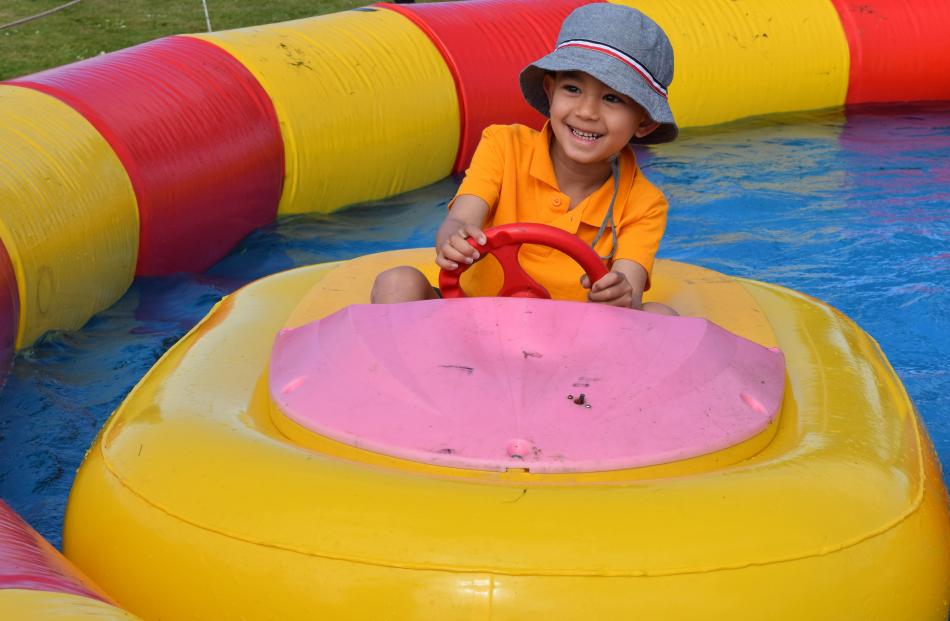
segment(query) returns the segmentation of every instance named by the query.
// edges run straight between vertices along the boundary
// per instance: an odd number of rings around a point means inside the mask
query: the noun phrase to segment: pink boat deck
[[[696,457],[733,446],[762,432],[778,413],[784,390],[784,359],[781,353],[737,336],[702,318],[660,316],[593,304],[514,298],[472,298],[389,305],[354,305],[315,322],[280,332],[272,352],[269,381],[272,399],[287,417],[313,432],[365,450],[434,465],[500,471],[520,467],[535,472],[585,472],[640,467]]]

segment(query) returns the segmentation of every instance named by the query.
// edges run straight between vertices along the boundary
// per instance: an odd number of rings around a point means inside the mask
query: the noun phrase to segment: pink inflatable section
[[[109,603],[113,603],[92,581],[85,576],[51,546],[4,502],[0,499],[0,589],[20,589],[66,593],[88,597]]]

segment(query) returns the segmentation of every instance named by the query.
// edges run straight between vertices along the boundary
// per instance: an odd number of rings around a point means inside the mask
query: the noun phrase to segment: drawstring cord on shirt
[[[611,161],[611,165],[612,175],[614,179],[614,189],[607,211],[597,234],[591,245],[593,249],[602,236],[609,221],[611,229],[612,241],[612,247],[610,253],[606,256],[599,256],[603,261],[610,261],[613,257],[616,251],[617,243],[617,233],[613,218],[613,209],[615,201],[619,191],[619,180],[620,170],[619,157],[614,157]]]

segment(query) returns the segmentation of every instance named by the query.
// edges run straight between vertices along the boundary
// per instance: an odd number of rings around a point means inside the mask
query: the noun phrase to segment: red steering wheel
[[[523,243],[544,245],[565,253],[583,268],[593,283],[608,273],[603,262],[593,249],[576,236],[552,226],[533,223],[519,223],[497,226],[485,231],[486,242],[483,246],[471,238],[467,240],[483,257],[489,253],[494,255],[504,270],[504,283],[497,296],[538,298],[551,299],[550,292],[526,273],[519,263],[518,254]],[[463,264],[454,270],[442,270],[439,275],[439,286],[443,298],[467,297],[459,283],[460,276],[471,264]]]

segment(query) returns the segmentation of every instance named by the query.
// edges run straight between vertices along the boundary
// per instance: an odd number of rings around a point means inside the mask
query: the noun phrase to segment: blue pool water
[[[736,275],[778,283],[825,300],[854,319],[880,343],[920,410],[944,465],[950,462],[950,235],[950,104],[930,104],[907,107],[878,107],[765,117],[716,128],[687,131],[677,142],[640,153],[641,164],[647,175],[665,190],[671,202],[670,223],[659,255]],[[63,513],[75,472],[105,419],[162,353],[200,319],[221,296],[252,280],[287,268],[390,249],[429,245],[457,181],[448,179],[423,189],[381,202],[358,206],[330,216],[290,216],[250,235],[238,248],[205,274],[138,279],[121,301],[77,331],[50,333],[18,356],[0,399],[0,495],[56,546],[60,544]]]

